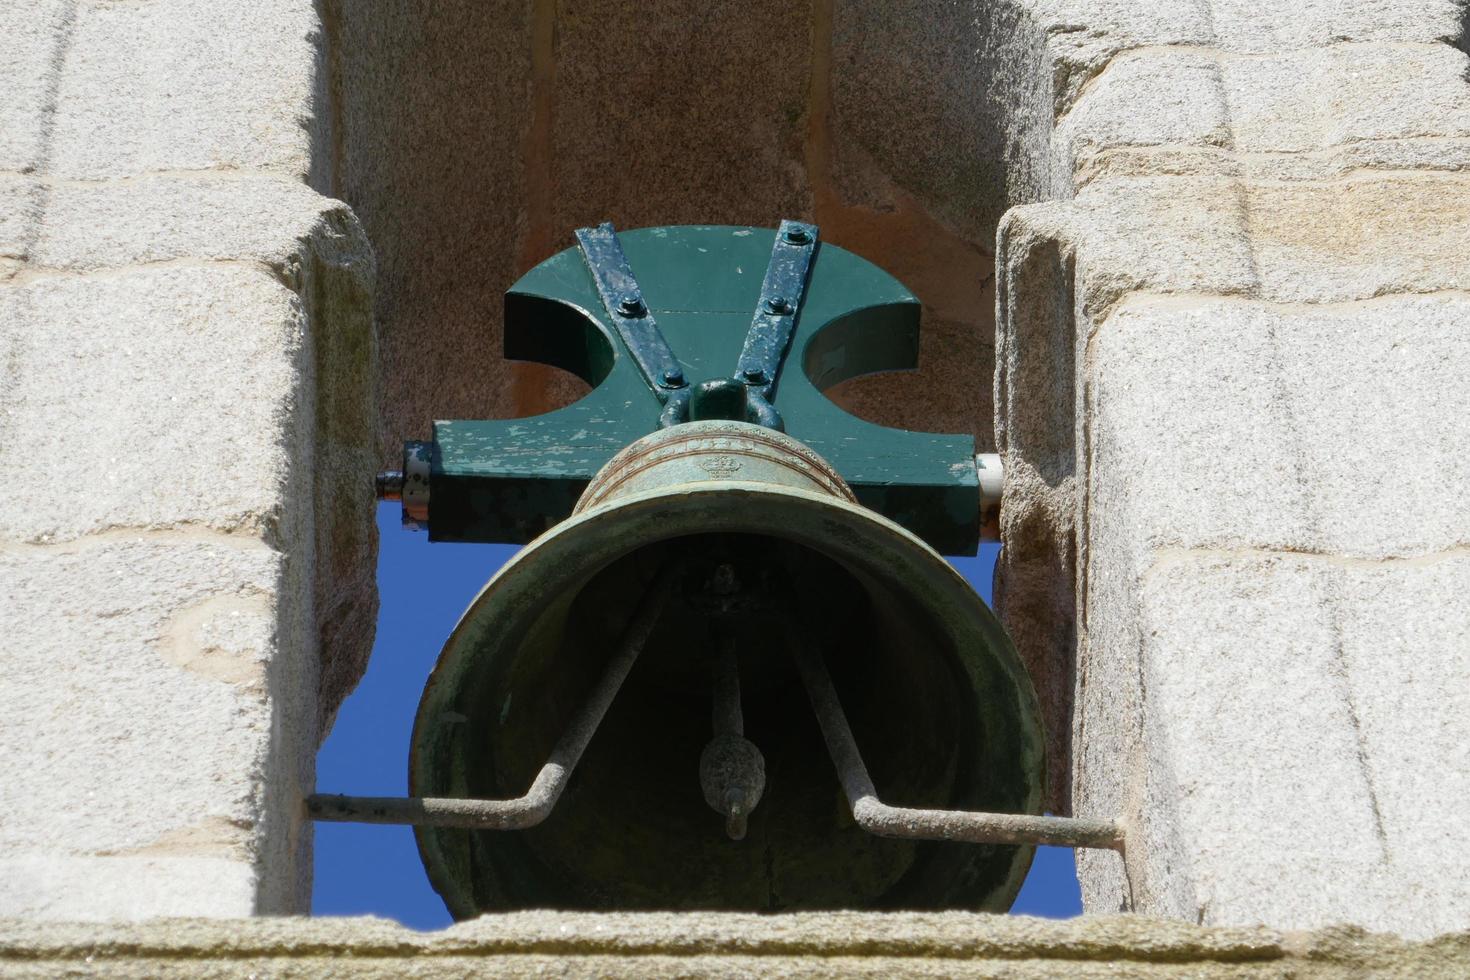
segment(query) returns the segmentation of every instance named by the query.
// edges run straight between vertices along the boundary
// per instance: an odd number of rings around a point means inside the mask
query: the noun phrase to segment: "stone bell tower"
[[[996,607],[1040,695],[1048,758],[1047,807],[1060,815],[1122,821],[1126,847],[1078,857],[1088,916],[1075,925],[1019,925],[978,915],[812,914],[785,933],[716,913],[631,921],[527,914],[474,933],[453,956],[542,955],[552,935],[591,968],[638,970],[625,956],[705,956],[712,971],[754,948],[779,963],[873,954],[873,969],[1077,956],[1151,968],[1190,962],[1464,965],[1470,917],[1470,604],[1470,15],[1463,0],[813,0],[809,3],[475,2],[12,0],[0,41],[0,452],[12,486],[0,511],[0,962],[58,969],[125,935],[145,965],[216,956],[229,931],[174,934],[146,919],[236,919],[308,909],[315,748],[365,666],[376,609],[372,475],[434,418],[504,418],[563,407],[587,389],[565,373],[501,359],[501,293],[587,225],[817,223],[828,240],[885,267],[924,302],[918,374],[849,380],[827,394],[847,411],[896,428],[967,433],[1006,464]],[[244,956],[281,964],[327,947],[364,954],[392,945],[381,925],[235,923]],[[1339,943],[1341,924],[1382,935]],[[401,949],[450,956],[428,938]]]

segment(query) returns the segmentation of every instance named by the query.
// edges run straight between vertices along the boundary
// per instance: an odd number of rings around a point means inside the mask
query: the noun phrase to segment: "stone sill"
[[[154,977],[246,976],[339,977],[349,963],[352,976],[456,977],[488,971],[583,976],[985,976],[1191,976],[1195,977],[1336,976],[1346,973],[1422,977],[1470,975],[1470,931],[1417,943],[1346,927],[1294,934],[1259,928],[1215,928],[1136,916],[1087,917],[1064,921],[965,913],[809,913],[778,915],[719,913],[590,913],[524,912],[487,916],[434,933],[420,933],[377,918],[260,918],[240,920],[179,919],[127,924],[0,920],[0,975],[11,977],[73,976]]]

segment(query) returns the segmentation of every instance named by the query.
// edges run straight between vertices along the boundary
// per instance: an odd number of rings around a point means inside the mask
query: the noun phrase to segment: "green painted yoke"
[[[594,390],[574,404],[542,415],[517,419],[437,421],[434,426],[431,462],[432,540],[525,543],[567,516],[594,473],[623,447],[658,428],[661,406],[611,326],[579,248],[559,252],[530,271],[505,294],[505,356],[553,365],[583,378]],[[911,432],[868,423],[838,408],[821,392],[853,376],[917,367],[920,303],[902,284],[874,264],[829,243],[818,244],[774,401],[789,434],[821,454],[845,477],[862,503],[911,530],[944,554],[974,554],[978,540],[979,492],[971,436]],[[618,233],[643,295],[690,383],[732,377],[752,318],[774,241],[775,230],[724,226],[668,226]]]

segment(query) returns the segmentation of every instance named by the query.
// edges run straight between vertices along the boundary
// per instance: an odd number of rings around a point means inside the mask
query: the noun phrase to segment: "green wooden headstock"
[[[432,492],[429,533],[437,541],[526,542],[566,517],[595,472],[625,445],[668,423],[670,385],[653,385],[619,332],[615,305],[606,302],[582,249],[573,246],[528,271],[505,295],[505,356],[557,366],[583,378],[593,390],[578,402],[538,416],[514,419],[437,421],[431,443],[410,443],[407,456],[421,460]],[[812,230],[806,285],[793,309],[794,329],[779,375],[764,387],[787,433],[816,450],[843,475],[862,503],[914,532],[944,554],[973,554],[978,541],[979,497],[973,440],[969,435],[918,433],[880,426],[854,417],[830,401],[822,391],[855,376],[917,367],[920,303],[902,284],[873,264],[834,245],[815,242],[815,228],[785,224]],[[683,375],[678,388],[740,377],[737,368],[777,240],[776,230],[725,226],[668,226],[621,232],[617,236],[644,303]]]

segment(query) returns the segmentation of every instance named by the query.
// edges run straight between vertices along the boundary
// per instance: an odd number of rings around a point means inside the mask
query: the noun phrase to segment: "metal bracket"
[[[765,408],[773,418],[760,422],[774,428],[784,428],[771,403],[776,383],[796,326],[811,264],[818,243],[819,231],[818,226],[783,219],[776,235],[757,306],[736,368],[735,379],[744,384],[751,399],[760,399],[753,413],[758,417],[766,415]]]
[[[783,219],[777,232],[757,307],[745,340],[735,374],[736,379],[769,398],[778,376],[798,318],[812,259],[817,246],[819,231],[817,226]]]
[[[688,388],[682,368],[659,328],[627,260],[612,223],[606,221],[597,227],[577,229],[576,236],[581,252],[609,318],[647,382],[661,403],[668,403],[671,393]]]
[[[927,840],[945,840],[981,844],[1038,844],[1123,851],[1126,842],[1122,827],[1117,821],[1037,815],[896,807],[879,799],[819,650],[793,642],[794,658],[856,824],[875,836]]]
[[[820,230],[814,225],[783,219],[777,233],[754,315],[733,378],[743,387],[744,417],[749,421],[783,431],[784,422],[772,404],[775,385],[794,332]],[[678,359],[662,334],[632,271],[612,223],[605,222],[594,228],[577,229],[576,235],[585,264],[591,274],[606,313],[649,386],[665,407],[660,417],[660,427],[678,424],[690,419],[690,390]],[[728,394],[710,390],[701,400],[710,407],[729,401]]]
[[[528,791],[520,797],[499,800],[398,797],[363,797],[315,793],[305,800],[309,816],[317,821],[474,828],[485,830],[518,830],[532,828],[548,818],[603,718],[626,679],[660,617],[671,592],[680,566],[666,567],[650,591],[643,598],[619,646],[584,705],[554,747],[550,757],[540,770]]]

